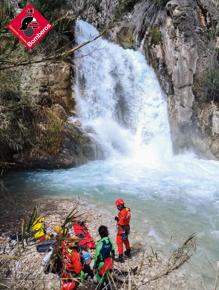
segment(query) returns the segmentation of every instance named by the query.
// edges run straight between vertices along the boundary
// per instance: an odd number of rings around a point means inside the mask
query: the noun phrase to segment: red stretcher
[[[74,231],[75,235],[82,239],[79,243],[79,246],[83,246],[89,249],[95,249],[96,247],[95,243],[88,230],[85,224],[83,223],[77,223],[79,224],[74,224],[72,228]]]

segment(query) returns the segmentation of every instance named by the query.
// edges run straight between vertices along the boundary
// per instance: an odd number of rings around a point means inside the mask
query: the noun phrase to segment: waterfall
[[[147,63],[141,52],[123,48],[104,39],[98,39],[79,50],[75,56],[76,78],[76,85],[75,85],[77,109],[78,116],[85,130],[91,133],[101,145],[107,157],[122,155],[132,157],[142,157],[142,151],[147,158],[161,159],[165,149],[165,156],[171,156],[172,153],[166,102],[153,69]],[[99,34],[95,27],[83,21],[76,21],[75,38],[78,45],[93,38]]]

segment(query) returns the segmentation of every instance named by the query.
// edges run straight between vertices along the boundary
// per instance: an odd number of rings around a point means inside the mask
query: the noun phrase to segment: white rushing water
[[[84,127],[92,128],[95,133],[94,135],[101,145],[107,158],[122,155],[132,158],[144,158],[151,159],[170,158],[172,154],[166,102],[162,93],[154,72],[140,52],[128,49],[126,50],[104,39],[99,39],[81,49],[76,53],[76,99],[79,117]],[[99,33],[93,26],[83,21],[78,21],[76,25],[76,31],[75,35],[77,43],[80,44],[97,36]],[[165,156],[163,153],[165,149]]]
[[[76,96],[78,117],[84,127],[101,145],[105,154],[105,160],[94,161],[80,167],[66,170],[28,172],[9,176],[6,186],[16,191],[21,190],[55,196],[85,196],[113,210],[114,199],[121,195],[132,208],[133,216],[133,223],[139,230],[147,245],[164,249],[169,249],[177,241],[196,231],[199,236],[199,250],[195,258],[193,271],[200,274],[207,285],[213,284],[214,271],[209,265],[208,260],[212,263],[219,259],[218,245],[219,241],[219,162],[208,160],[200,160],[192,153],[175,156],[172,152],[166,101],[161,91],[159,84],[153,71],[146,61],[141,52],[122,48],[104,39],[99,39],[77,51],[75,58],[76,70]],[[75,35],[77,43],[81,43],[96,36],[98,32],[94,27],[82,21],[77,21]],[[174,242],[169,242],[172,236]]]

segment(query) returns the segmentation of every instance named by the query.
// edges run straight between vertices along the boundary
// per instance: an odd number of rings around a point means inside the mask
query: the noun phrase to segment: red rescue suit
[[[76,289],[79,283],[75,280],[80,278],[80,274],[82,270],[82,265],[80,255],[77,251],[76,249],[69,249],[65,243],[64,241],[63,243],[62,250],[63,266],[62,273],[62,277],[61,290],[71,290]]]
[[[130,250],[130,245],[128,237],[130,230],[130,226],[131,212],[129,208],[125,207],[123,207],[120,211],[117,217],[117,230],[118,228],[116,243],[117,243],[118,251],[119,255],[123,255],[123,243],[125,246],[126,250]]]

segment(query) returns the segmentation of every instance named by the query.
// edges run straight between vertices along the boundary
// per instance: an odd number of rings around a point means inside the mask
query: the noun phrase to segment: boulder
[[[55,154],[46,154],[42,152],[39,154],[35,154],[31,151],[22,152],[13,156],[18,166],[22,168],[42,168],[40,169],[67,168],[77,166],[84,164],[91,160],[103,159],[103,153],[99,144],[97,144],[95,140],[83,131],[73,124],[66,122],[63,134],[63,141],[58,152]]]

